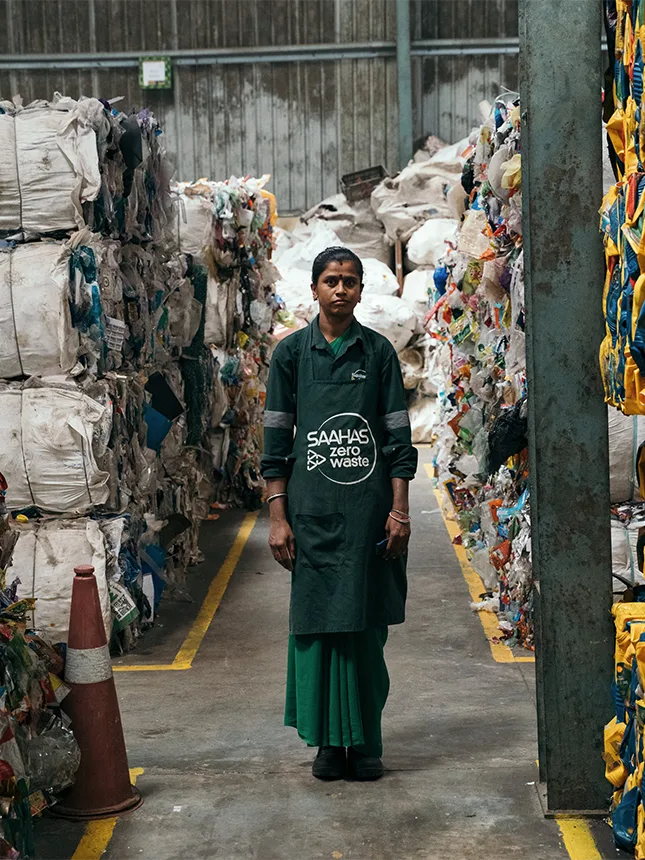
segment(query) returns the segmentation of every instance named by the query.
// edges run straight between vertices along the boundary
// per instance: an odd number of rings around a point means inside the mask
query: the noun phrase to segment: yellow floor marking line
[[[473,602],[480,602],[482,593],[487,590],[481,578],[469,562],[466,551],[463,545],[454,543],[455,538],[460,537],[461,533],[456,522],[444,513],[443,504],[445,497],[441,490],[435,488],[434,491],[444,523],[450,538]],[[498,638],[500,634],[497,617],[494,613],[483,611],[477,613],[489,643],[492,655],[496,662],[505,663],[516,663],[520,662],[535,663],[535,658],[531,656],[515,656],[512,649],[502,642],[494,642],[493,639]],[[431,464],[424,464],[429,479],[433,480],[434,476]]]
[[[118,818],[118,816],[90,822],[86,825],[84,834],[70,860],[99,860],[105,852],[111,840]],[[132,784],[136,785],[137,777],[144,773],[144,768],[130,768],[130,777]]]
[[[211,584],[197,616],[190,630],[171,664],[158,664],[123,666],[113,666],[113,672],[175,671],[183,671],[191,668],[194,659],[214,617],[230,580],[258,518],[260,512],[256,511],[245,516],[234,542],[217,574]]]
[[[588,824],[585,820],[562,817],[556,817],[565,847],[571,860],[603,860]]]

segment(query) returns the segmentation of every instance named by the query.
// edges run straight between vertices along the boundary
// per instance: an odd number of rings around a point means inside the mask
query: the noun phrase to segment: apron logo
[[[309,449],[307,453],[307,470],[311,471],[316,468],[323,463],[326,462],[326,458],[320,455],[316,452],[310,449]]]
[[[375,469],[377,458],[376,443],[370,425],[364,417],[356,413],[340,413],[325,420],[317,430],[311,431],[307,434],[308,445],[307,452],[307,471],[317,469],[327,479],[333,483],[347,485],[356,484],[368,479]]]
[[[367,379],[367,374],[365,370],[361,369],[357,369],[352,373],[351,378],[352,381],[363,381]]]

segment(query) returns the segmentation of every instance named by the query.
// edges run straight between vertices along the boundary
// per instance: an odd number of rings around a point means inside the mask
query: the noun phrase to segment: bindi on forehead
[[[342,275],[345,277],[350,275],[359,280],[359,275],[353,262],[349,261],[337,262],[339,261],[333,261],[328,263],[321,276],[322,277],[330,275],[338,276]]]

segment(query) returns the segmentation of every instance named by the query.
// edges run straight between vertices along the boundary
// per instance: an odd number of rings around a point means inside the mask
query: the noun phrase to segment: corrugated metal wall
[[[160,117],[179,178],[271,172],[281,211],[301,211],[337,190],[341,174],[379,163],[393,169],[398,163],[396,60],[392,57],[380,58],[175,66],[173,91],[141,91],[136,68],[0,71],[0,98],[20,93],[26,102],[60,91],[70,95],[123,96],[122,109],[149,107]],[[0,0],[0,56],[134,51],[148,55],[169,51],[330,43],[395,42],[397,9],[393,0]],[[478,119],[477,102],[494,96],[501,85],[516,87],[516,57],[417,57],[413,59],[415,136],[431,132],[451,141],[463,136]],[[517,35],[516,0],[412,0],[413,39],[474,38]]]
[[[455,142],[468,134],[473,126],[480,121],[478,106],[481,101],[494,99],[504,87],[511,90],[518,89],[518,54],[463,55],[413,58],[414,122],[416,134],[432,133],[450,142]],[[438,39],[493,39],[498,37],[509,38],[518,36],[518,0],[412,0],[411,27],[411,40]]]

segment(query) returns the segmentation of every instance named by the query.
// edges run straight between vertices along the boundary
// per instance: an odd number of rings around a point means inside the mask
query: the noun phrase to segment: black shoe
[[[337,780],[345,777],[347,768],[346,761],[345,749],[342,747],[327,746],[319,748],[317,755],[312,766],[312,773],[315,778],[325,780]]]
[[[347,763],[349,776],[353,779],[360,781],[368,781],[380,779],[384,774],[384,767],[381,758],[363,755],[352,748],[348,748],[347,755]]]

